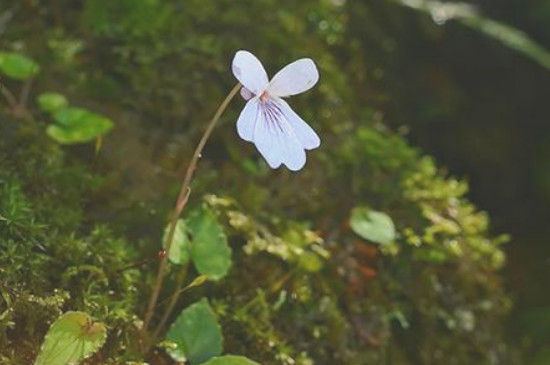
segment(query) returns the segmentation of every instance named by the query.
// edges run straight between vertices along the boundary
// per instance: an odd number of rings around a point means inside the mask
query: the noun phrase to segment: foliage
[[[180,265],[185,265],[188,263],[190,256],[190,242],[188,230],[186,221],[182,219],[178,219],[175,230],[172,246],[169,253],[169,258],[170,262]],[[165,229],[164,234],[162,240],[166,247],[167,238],[169,230],[169,224]]]
[[[46,336],[40,352],[34,365],[63,365],[77,363],[96,352],[104,343],[106,339],[107,333],[105,326],[101,323],[95,322],[85,313],[81,312],[67,312],[57,319],[50,328]]]
[[[113,127],[113,123],[107,118],[82,108],[64,107],[54,112],[54,118],[57,124],[48,126],[47,134],[59,143],[66,144],[89,142],[106,133]]]
[[[206,362],[213,357],[218,356],[222,353],[223,347],[223,337],[215,315],[207,301],[204,299],[183,310],[174,322],[167,334],[167,339],[175,344],[174,348],[168,346],[168,352],[175,361],[183,362],[188,361],[192,364],[198,364]]]
[[[218,223],[216,218],[212,211],[206,207],[200,207],[189,214],[189,217],[185,219],[179,219],[177,224],[172,247],[169,254],[169,259],[172,263],[180,265],[185,265],[191,260],[199,273],[211,280],[218,280],[224,277],[227,273],[232,264],[231,255],[231,248],[228,246],[227,239],[222,226]],[[163,240],[166,244],[169,227],[166,227]]]
[[[227,239],[222,227],[218,223],[212,212],[206,209],[198,209],[188,218],[189,229],[192,235],[191,252],[192,259],[199,273],[206,276],[211,279],[218,280],[225,276],[231,265],[231,250],[227,243]]]
[[[350,220],[350,226],[354,232],[363,238],[382,245],[388,245],[395,239],[395,228],[393,222],[389,216],[381,212],[373,211],[365,207],[357,207],[352,210]]]
[[[65,96],[58,93],[46,92],[38,95],[37,100],[39,106],[43,111],[53,113],[62,108],[67,107],[69,103]]]
[[[11,52],[0,52],[0,69],[3,73],[9,77],[19,80],[25,80],[30,78],[34,76],[39,72],[39,68],[38,64],[31,59],[19,53]]]

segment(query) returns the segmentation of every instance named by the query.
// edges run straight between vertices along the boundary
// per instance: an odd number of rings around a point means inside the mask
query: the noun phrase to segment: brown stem
[[[185,206],[191,181],[198,161],[201,156],[202,151],[217,122],[229,103],[239,90],[241,86],[239,82],[230,92],[218,108],[214,116],[210,122],[196,148],[192,158],[187,168],[179,194],[171,219],[168,233],[164,247],[166,251],[166,255],[161,259],[158,270],[156,280],[145,315],[144,322],[140,332],[142,347],[147,351],[146,338],[146,333],[154,313],[159,294],[161,289],[170,249],[173,241],[178,220]]]
[[[171,295],[170,301],[163,315],[161,320],[155,329],[152,336],[153,339],[157,338],[158,335],[168,320],[182,292],[183,283],[187,273],[188,265],[186,264],[182,269],[179,274],[176,280],[176,288],[175,292]]]

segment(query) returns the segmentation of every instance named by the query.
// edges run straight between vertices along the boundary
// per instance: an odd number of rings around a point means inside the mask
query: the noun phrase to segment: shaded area
[[[550,274],[550,246],[547,239],[550,229],[546,221],[550,213],[549,189],[550,129],[548,123],[549,107],[545,97],[550,94],[550,73],[529,59],[455,22],[439,27],[428,16],[420,17],[414,12],[407,11],[402,14],[404,22],[417,31],[396,36],[395,58],[403,62],[388,67],[384,84],[393,98],[384,108],[388,114],[388,120],[397,128],[402,125],[410,125],[409,140],[437,157],[454,175],[466,177],[471,182],[471,198],[492,215],[494,231],[512,233],[513,241],[505,247],[508,253],[507,284],[517,301],[514,318],[510,329],[512,337],[526,335],[525,343],[543,343],[550,330],[547,314],[550,303],[549,293],[544,288],[546,279]],[[544,2],[521,2],[508,1],[497,4],[481,1],[479,5],[484,13],[529,31],[530,35],[549,48],[548,7]],[[527,335],[534,329],[537,334],[535,340]]]

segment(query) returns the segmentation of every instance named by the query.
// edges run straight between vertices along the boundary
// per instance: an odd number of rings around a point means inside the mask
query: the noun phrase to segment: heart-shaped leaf
[[[240,356],[228,355],[226,356],[225,356],[213,358],[206,362],[200,365],[259,365],[259,364],[245,357]]]
[[[83,312],[67,312],[57,319],[51,326],[46,336],[40,352],[36,360],[34,365],[60,365],[77,364],[84,359],[97,351],[104,343],[106,339],[106,328],[102,323],[93,321],[89,315]]]
[[[47,112],[52,113],[64,107],[68,106],[68,101],[64,95],[58,93],[50,92],[40,94],[37,98],[37,101],[39,106],[42,110]]]
[[[364,239],[383,245],[389,245],[395,238],[395,227],[393,221],[387,214],[371,210],[365,207],[357,207],[352,210],[350,221],[350,225],[353,231]]]
[[[166,339],[176,345],[172,348],[166,350],[175,361],[184,362],[188,360],[192,365],[203,363],[213,357],[220,355],[223,349],[223,336],[215,314],[205,298],[183,310],[168,331]]]
[[[228,245],[226,236],[222,227],[218,222],[213,212],[203,207],[193,212],[188,220],[188,226],[192,236],[191,255],[193,261],[198,271],[212,280],[218,280],[226,275],[232,264],[231,253],[231,249]]]
[[[0,52],[0,69],[3,73],[9,77],[19,80],[25,80],[30,78],[34,76],[39,72],[40,68],[38,64],[31,59],[19,53],[7,52]]]
[[[190,255],[190,244],[187,229],[187,224],[183,219],[179,219],[175,229],[173,241],[170,250],[168,258],[172,263],[180,265],[185,265],[189,261]],[[170,224],[165,229],[163,239],[163,244],[166,245],[166,241],[170,228]]]
[[[70,107],[65,107],[56,112],[54,118],[58,124],[49,126],[47,130],[48,135],[60,143],[69,144],[89,142],[106,133],[113,127],[112,121],[105,117],[85,109]]]

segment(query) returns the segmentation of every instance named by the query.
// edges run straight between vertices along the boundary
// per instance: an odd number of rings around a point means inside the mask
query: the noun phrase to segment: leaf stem
[[[4,97],[8,103],[9,106],[13,109],[15,109],[17,106],[17,101],[14,95],[6,88],[4,84],[0,82],[0,92]]]
[[[158,335],[166,323],[169,318],[171,313],[176,305],[180,295],[182,292],[183,283],[185,279],[188,269],[188,263],[182,269],[178,275],[176,279],[176,288],[175,292],[171,295],[170,301],[163,315],[161,320],[155,329],[152,336],[153,339],[157,338]]]
[[[146,333],[155,310],[164,277],[170,250],[172,245],[178,220],[186,204],[192,178],[203,149],[214,128],[222,114],[225,110],[229,103],[238,92],[241,86],[239,82],[229,93],[220,105],[207,127],[195,150],[192,158],[187,168],[178,197],[171,219],[168,233],[164,247],[166,254],[161,259],[158,270],[156,280],[145,315],[144,322],[140,332],[142,348],[147,352],[149,346],[146,345]]]

